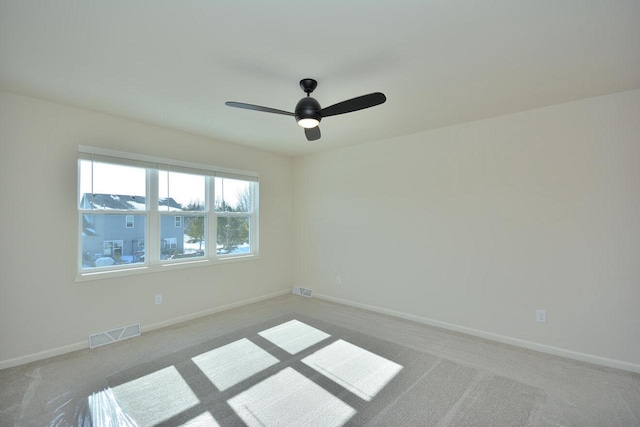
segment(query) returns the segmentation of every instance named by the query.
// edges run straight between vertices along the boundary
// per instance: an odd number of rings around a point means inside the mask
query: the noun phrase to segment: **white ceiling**
[[[0,0],[0,89],[61,102],[294,156],[461,123],[619,91],[640,88],[640,1],[602,0],[457,1],[409,0],[379,1],[207,0],[93,0]],[[328,117],[321,123],[322,140],[307,143],[302,129],[289,117],[226,107],[223,102],[232,100],[292,111],[304,94],[297,83],[308,76],[320,82],[313,96],[324,106],[375,91],[386,93],[386,104],[346,115]]]

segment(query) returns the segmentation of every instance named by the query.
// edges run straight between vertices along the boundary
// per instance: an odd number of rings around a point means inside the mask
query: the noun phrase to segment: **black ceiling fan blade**
[[[290,116],[294,116],[294,113],[267,107],[237,102],[227,101],[229,102],[225,102],[225,105],[232,107],[251,110],[270,113],[285,115]]]
[[[376,92],[347,100],[327,107],[320,110],[321,117],[325,117],[347,113],[364,109],[379,105],[386,101],[386,96],[380,92]]]
[[[314,141],[320,139],[321,135],[320,131],[319,126],[317,126],[313,128],[305,128],[305,135],[308,141]]]

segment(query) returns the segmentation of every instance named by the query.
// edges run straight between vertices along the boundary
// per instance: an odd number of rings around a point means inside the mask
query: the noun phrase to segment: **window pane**
[[[145,261],[145,243],[146,215],[133,215],[85,214],[82,218],[82,268],[84,269],[122,264],[141,263]],[[133,217],[132,227],[127,227],[127,217]]]
[[[145,210],[146,180],[146,170],[143,168],[80,160],[80,208],[85,209],[116,210]]]
[[[215,212],[250,212],[252,208],[251,199],[251,182],[247,181],[216,177],[215,180]]]
[[[159,209],[161,212],[172,211],[205,211],[205,177],[200,175],[195,175],[175,172],[159,171]]]
[[[223,216],[217,218],[217,246],[216,251],[218,255],[237,254],[247,254],[251,252],[250,239],[250,230],[251,222],[249,216],[233,216],[231,217]]]
[[[205,252],[205,235],[206,225],[205,216],[186,216],[182,217],[181,226],[177,226],[176,219],[178,217],[171,215],[161,215],[161,259],[177,259],[204,256]]]

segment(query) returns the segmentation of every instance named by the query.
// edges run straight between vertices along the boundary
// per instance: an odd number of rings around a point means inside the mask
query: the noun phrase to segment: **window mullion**
[[[158,169],[152,168],[147,168],[147,206],[148,220],[147,239],[145,251],[145,263],[156,264],[160,261],[160,221],[158,209],[159,203],[159,178]]]
[[[259,220],[258,216],[259,212],[259,182],[253,182],[250,188],[251,188],[251,228],[250,233],[251,253],[257,255],[259,246]]]
[[[207,244],[208,258],[212,259],[217,257],[217,220],[215,212],[215,177],[211,176],[206,176],[206,214],[207,218],[206,225]]]

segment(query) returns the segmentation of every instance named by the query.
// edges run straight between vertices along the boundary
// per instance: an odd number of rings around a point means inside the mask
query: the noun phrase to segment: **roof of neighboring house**
[[[115,210],[145,210],[146,200],[144,196],[119,195],[115,194],[97,194],[85,193],[80,203],[81,208],[86,209]],[[170,210],[184,210],[183,206],[177,202],[172,198],[163,198],[159,200],[159,206],[168,206]]]

